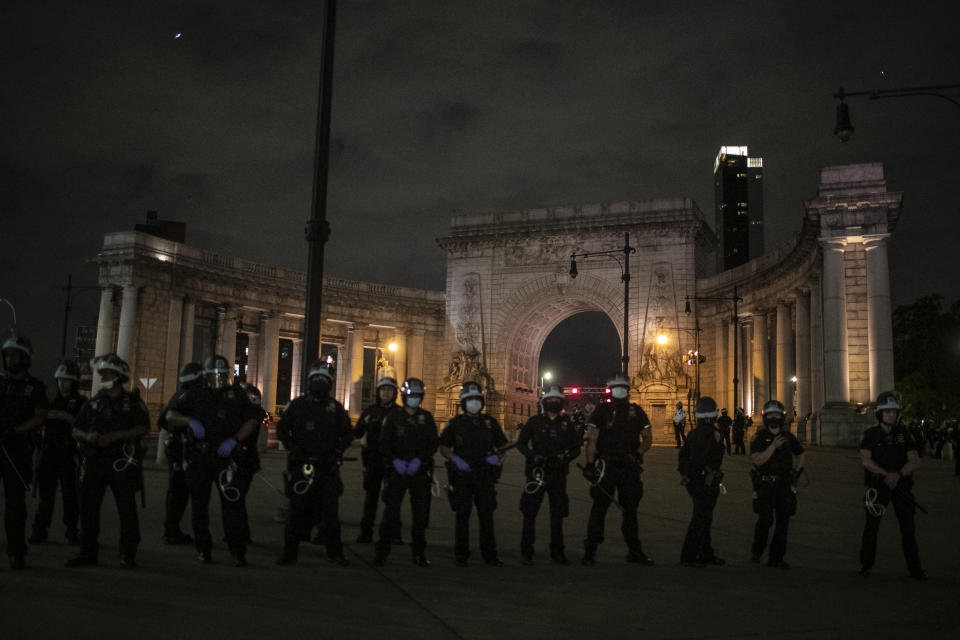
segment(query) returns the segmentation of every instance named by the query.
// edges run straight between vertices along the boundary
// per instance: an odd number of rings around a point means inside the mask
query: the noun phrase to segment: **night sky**
[[[746,145],[764,159],[767,248],[783,243],[800,227],[803,200],[814,198],[821,166],[878,161],[885,163],[889,189],[904,191],[904,210],[889,251],[894,305],[934,291],[960,298],[960,279],[955,277],[960,201],[960,108],[938,98],[850,99],[855,135],[845,146],[834,137],[834,91],[959,83],[960,53],[953,2],[769,2],[659,3],[630,1],[338,2],[328,218],[334,233],[327,247],[327,275],[439,290],[445,285],[445,256],[433,240],[446,232],[450,214],[688,195],[713,220],[712,163],[720,145]],[[152,208],[164,218],[186,222],[189,245],[304,270],[306,257],[303,222],[309,218],[323,4],[314,0],[133,3],[87,2],[4,2],[0,94],[0,295],[16,304],[21,331],[35,340],[35,374],[48,378],[59,352],[66,275],[72,272],[75,284],[96,284],[96,269],[85,261],[96,254],[105,232],[130,229]],[[96,323],[98,294],[78,291],[71,325]],[[0,326],[10,323],[3,306]]]

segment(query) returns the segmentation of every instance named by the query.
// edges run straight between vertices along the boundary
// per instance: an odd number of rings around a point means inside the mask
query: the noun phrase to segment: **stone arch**
[[[505,383],[500,387],[509,393],[519,387],[535,390],[538,361],[541,348],[552,330],[565,319],[582,312],[597,311],[605,313],[610,319],[622,341],[623,331],[623,292],[609,281],[589,275],[582,275],[572,281],[566,273],[555,273],[528,280],[515,290],[496,311],[493,324],[496,328],[494,359],[499,365],[495,375]]]

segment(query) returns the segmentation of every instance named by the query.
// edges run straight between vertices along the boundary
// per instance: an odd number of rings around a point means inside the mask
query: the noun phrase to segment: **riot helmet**
[[[484,403],[484,399],[482,390],[479,384],[473,381],[465,381],[462,384],[459,394],[460,405],[463,410],[470,414],[476,414],[483,410]]]
[[[54,374],[59,391],[62,396],[67,396],[73,393],[79,383],[80,377],[80,369],[77,363],[73,360],[69,360],[58,365]]]
[[[214,355],[209,357],[204,361],[203,368],[203,373],[209,386],[216,389],[225,388],[229,383],[229,376],[231,372],[230,362],[222,355]]]
[[[101,380],[101,388],[109,390],[122,385],[130,379],[130,371],[128,363],[114,353],[94,357],[93,368],[100,376]]]
[[[702,423],[713,424],[716,420],[718,413],[717,403],[710,396],[701,396],[697,402],[695,410],[695,417],[698,423]]]
[[[13,374],[18,374],[28,370],[32,362],[32,345],[29,339],[23,336],[15,336],[7,339],[0,348],[2,355],[4,367],[7,371]]]
[[[425,384],[418,378],[412,377],[406,379],[403,384],[401,390],[402,403],[406,407],[414,408],[415,409],[419,407],[425,394]],[[394,379],[388,378],[392,381]]]
[[[180,389],[187,389],[196,386],[202,382],[203,372],[203,368],[198,362],[189,362],[180,369],[178,380]]]
[[[683,406],[683,403],[678,401],[676,404],[676,409],[678,410],[682,410]]]
[[[775,429],[782,428],[784,424],[785,408],[783,404],[778,400],[772,399],[765,404],[762,411],[762,418],[764,426],[768,428]]]
[[[555,413],[559,414],[563,411],[565,398],[562,388],[558,385],[551,385],[547,391],[541,396],[541,406],[545,412]]]
[[[611,389],[611,395],[614,400],[622,401],[629,399],[630,383],[622,373],[616,375],[607,381],[606,386]]]
[[[329,394],[333,383],[333,376],[328,361],[321,359],[317,359],[310,366],[307,377],[311,396],[318,399],[326,398]]]
[[[251,403],[258,407],[262,406],[262,395],[258,387],[248,383],[244,383],[241,385]]]
[[[388,376],[384,376],[377,381],[376,388],[377,398],[380,404],[385,405],[389,405],[394,404],[397,396],[398,386],[395,378]]]
[[[724,416],[726,416],[728,414],[728,410],[726,408],[722,408],[721,410],[721,414]]]
[[[885,391],[878,395],[875,411],[875,416],[880,423],[884,423],[883,415],[884,411],[891,410],[896,411],[893,423],[886,424],[896,424],[900,414],[900,407],[899,402],[895,394],[891,391]]]

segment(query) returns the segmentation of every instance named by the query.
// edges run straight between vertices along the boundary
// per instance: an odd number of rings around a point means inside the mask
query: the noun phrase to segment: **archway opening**
[[[607,314],[599,311],[589,311],[573,315],[560,322],[548,335],[540,351],[537,378],[538,384],[543,377],[543,384],[548,387],[550,383],[561,385],[569,392],[575,387],[579,393],[568,396],[568,405],[571,409],[586,402],[596,402],[600,399],[595,390],[603,388],[607,380],[620,370],[621,345],[619,332]]]

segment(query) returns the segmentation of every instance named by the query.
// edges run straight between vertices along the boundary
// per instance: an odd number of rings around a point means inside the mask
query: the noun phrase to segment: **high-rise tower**
[[[720,253],[718,257],[718,270],[723,271],[735,267],[763,254],[764,248],[763,209],[763,158],[749,157],[747,146],[722,146],[716,158],[714,166],[716,232],[720,240]]]

